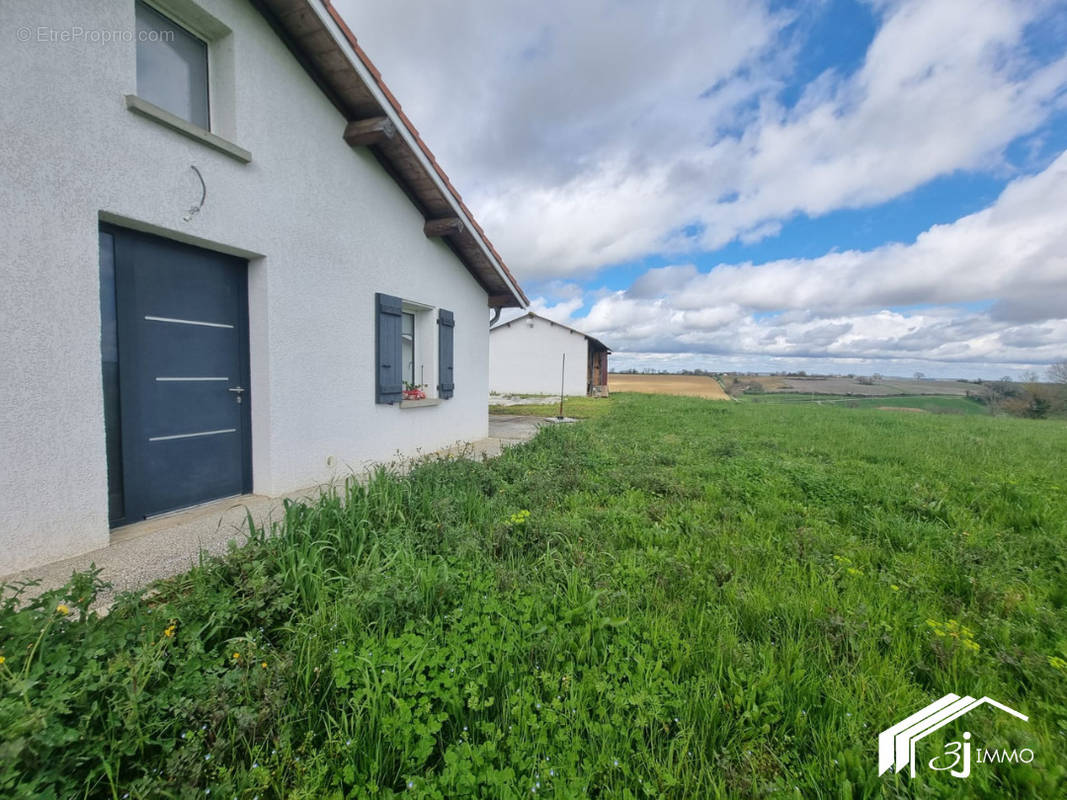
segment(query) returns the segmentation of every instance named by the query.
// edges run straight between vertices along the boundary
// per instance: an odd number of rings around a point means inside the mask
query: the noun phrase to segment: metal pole
[[[562,359],[561,374],[561,387],[559,409],[557,419],[563,419],[563,404],[565,380],[565,361],[566,355],[564,351]]]

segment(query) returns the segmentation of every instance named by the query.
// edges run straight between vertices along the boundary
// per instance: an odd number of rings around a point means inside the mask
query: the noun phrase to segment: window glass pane
[[[402,341],[403,375],[404,380],[411,384],[415,384],[415,361],[414,338],[414,326],[415,318],[414,314],[405,312],[402,316]]]
[[[137,52],[137,92],[140,97],[204,129],[209,129],[208,72],[207,44],[141,1],[136,3]]]
[[[124,517],[124,493],[121,453],[121,430],[117,328],[114,240],[113,234],[101,231],[99,245],[100,301],[101,317],[101,353],[109,502],[109,520],[114,521]]]

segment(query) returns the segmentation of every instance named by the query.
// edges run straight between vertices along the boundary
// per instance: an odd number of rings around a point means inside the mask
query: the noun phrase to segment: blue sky
[[[464,0],[370,2],[336,2],[541,313],[587,331],[613,346],[615,367],[872,372],[967,377],[1018,375],[1067,357],[1067,296],[1067,156],[1067,3],[1038,0],[899,0],[711,3],[689,0],[660,4],[615,0],[513,4]]]

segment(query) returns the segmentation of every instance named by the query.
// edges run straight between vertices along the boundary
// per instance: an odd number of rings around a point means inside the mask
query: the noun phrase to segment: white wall
[[[588,377],[588,340],[582,335],[540,318],[523,316],[507,324],[495,327],[490,334],[490,391],[502,394],[559,394],[564,353],[566,357],[565,365],[564,393],[569,396],[583,396],[587,393]]]
[[[3,100],[0,104],[0,204],[6,229],[0,261],[0,497],[0,574],[85,552],[108,544],[106,465],[99,348],[98,223],[102,219],[252,258],[249,282],[254,491],[274,495],[329,479],[345,469],[487,436],[488,338],[486,295],[446,245],[423,236],[421,215],[367,151],[354,151],[341,140],[345,122],[249,3],[238,0],[201,0],[202,8],[232,30],[219,63],[231,67],[234,104],[225,117],[226,137],[253,153],[246,165],[126,110],[123,96],[136,93],[135,42],[38,41],[38,29],[134,31],[134,0],[39,0],[0,4],[0,28],[10,38],[0,49]],[[382,292],[455,311],[455,396],[435,407],[406,409],[374,403],[374,292]],[[198,166],[207,184],[206,204],[189,223],[181,219],[201,193],[190,164]],[[32,33],[28,43],[15,38],[24,28]]]

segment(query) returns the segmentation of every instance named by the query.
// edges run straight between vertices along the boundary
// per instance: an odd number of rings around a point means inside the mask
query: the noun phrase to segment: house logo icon
[[[970,696],[963,697],[950,693],[880,733],[878,738],[879,750],[879,776],[893,768],[897,773],[909,766],[911,778],[916,776],[915,759],[916,746],[919,741],[946,725],[980,706],[988,704],[1024,721],[1029,721],[1027,716],[988,697],[977,699]],[[965,733],[967,755],[965,772],[952,774],[964,778],[969,772],[970,733]],[[940,768],[931,763],[931,768],[936,769]]]

